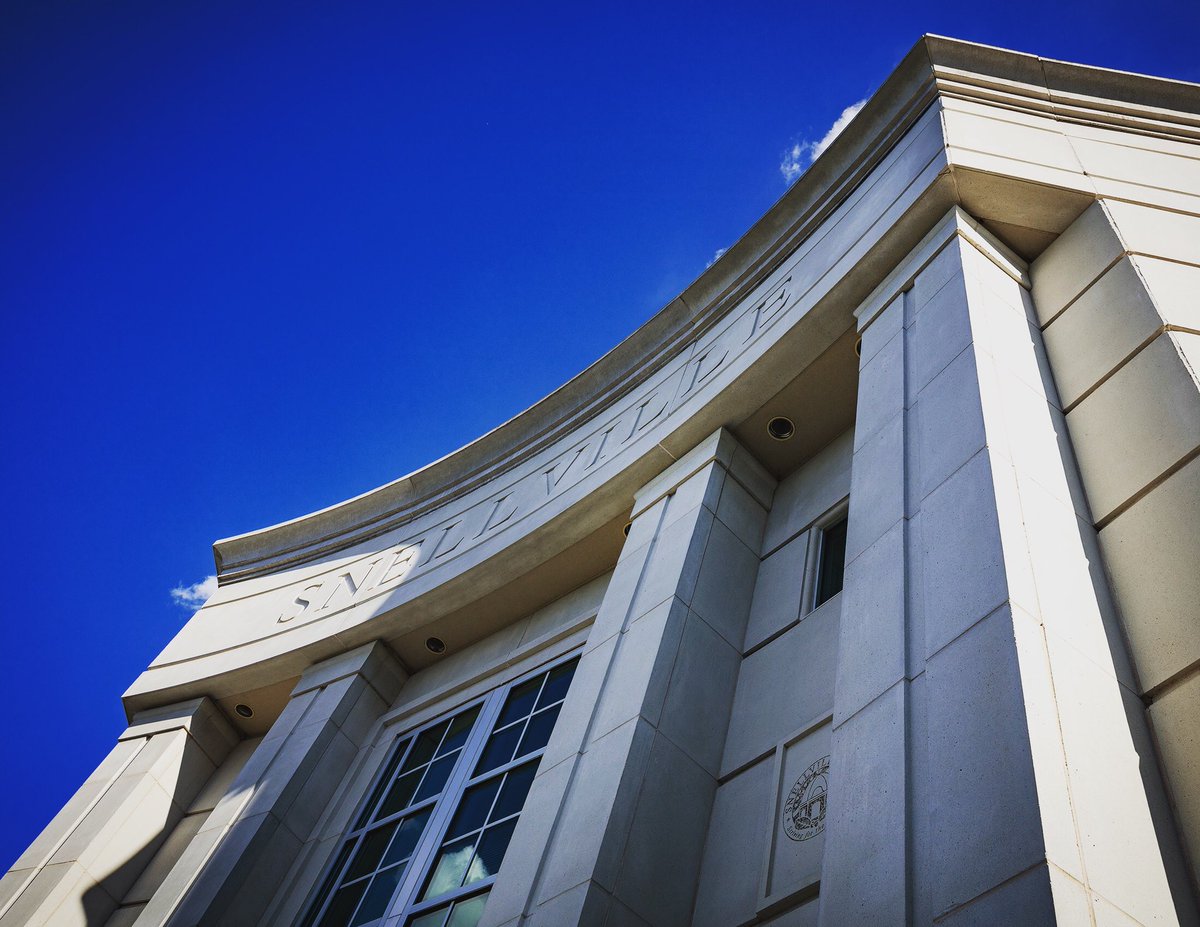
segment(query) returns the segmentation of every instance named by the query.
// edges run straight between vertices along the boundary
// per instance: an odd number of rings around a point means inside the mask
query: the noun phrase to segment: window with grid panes
[[[302,927],[363,927],[400,915],[394,922],[405,927],[474,927],[480,918],[573,675],[577,656],[499,689],[451,715],[399,738],[344,841]]]

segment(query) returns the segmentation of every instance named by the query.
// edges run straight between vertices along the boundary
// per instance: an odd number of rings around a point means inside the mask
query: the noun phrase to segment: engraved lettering
[[[513,517],[517,510],[516,506],[511,507],[503,517],[497,519],[496,516],[502,505],[511,497],[512,493],[509,493],[495,500],[483,524],[478,533],[473,536],[472,540],[476,540],[488,531],[505,523]]]
[[[585,470],[589,470],[602,460],[607,456],[604,452],[609,434],[616,428],[616,422],[607,429],[601,433],[596,451]]]
[[[296,596],[290,606],[295,611],[281,613],[277,620],[277,623],[286,623],[291,621],[298,617],[306,611],[312,603],[307,594],[311,592],[318,591],[322,588],[323,583],[318,583],[307,586],[303,589],[300,594]]]
[[[375,586],[379,586],[397,580],[403,580],[412,569],[419,551],[421,542],[401,548],[394,553],[391,561]]]
[[[786,835],[793,841],[803,841],[816,837],[824,831],[829,787],[830,756],[826,755],[813,763],[803,772],[792,788],[784,805],[783,822]]]
[[[346,572],[338,576],[333,582],[333,589],[318,610],[324,610],[329,608],[336,597],[343,588],[348,592],[350,601],[352,602],[358,591],[358,586],[351,572]]]
[[[445,527],[435,547],[432,555],[434,559],[442,557],[454,551],[461,543],[465,535],[460,533],[453,543],[448,546],[446,544],[451,532],[462,525],[462,519]]]
[[[791,279],[789,276],[783,283],[777,291],[757,306],[751,314],[751,324],[750,331],[744,340],[743,344],[749,341],[759,332],[760,328],[765,326],[785,304],[789,295]]]
[[[667,409],[668,401],[664,398],[653,413],[646,417],[645,410],[654,402],[659,394],[655,393],[641,404],[637,406],[634,420],[629,432],[621,443],[627,443],[639,432],[655,421]]]
[[[695,365],[689,385],[682,395],[687,395],[697,386],[705,382],[724,362],[729,352],[727,347],[716,360],[708,366],[707,371],[701,375],[706,362],[713,352],[709,350],[691,363]]]
[[[564,466],[561,459],[545,471],[547,494],[553,494],[571,468],[576,459],[586,450],[586,444],[575,450],[573,454],[568,457]],[[559,471],[557,477],[555,471]],[[558,470],[561,464],[561,471]]]

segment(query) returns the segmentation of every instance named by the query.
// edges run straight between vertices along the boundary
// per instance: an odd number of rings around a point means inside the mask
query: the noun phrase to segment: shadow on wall
[[[203,829],[222,801],[230,811],[244,806],[247,796],[235,779],[262,738],[242,740],[217,768],[191,737],[184,734],[183,744],[154,758],[128,788],[114,782],[109,790],[118,800],[123,791],[133,800],[127,814],[108,816],[114,830],[96,835],[106,844],[101,847],[94,842],[82,853],[91,853],[89,887],[78,898],[83,920],[68,917],[70,924],[83,923],[91,927],[130,927],[149,905],[155,909],[152,919],[161,923],[172,911],[210,855],[212,847],[226,834],[225,828]],[[92,813],[105,803],[103,797]],[[149,749],[153,737],[142,750]],[[48,923],[57,921],[51,914]]]

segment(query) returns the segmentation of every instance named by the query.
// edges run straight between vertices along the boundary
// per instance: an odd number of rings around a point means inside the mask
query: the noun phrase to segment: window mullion
[[[405,912],[412,906],[437,852],[464,790],[502,706],[508,687],[488,694],[448,781],[440,796],[430,821],[410,860],[399,892],[395,896],[392,913]]]

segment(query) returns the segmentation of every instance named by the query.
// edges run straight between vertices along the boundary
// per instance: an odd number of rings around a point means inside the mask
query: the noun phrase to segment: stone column
[[[92,925],[105,923],[188,809],[194,798],[239,739],[237,734],[210,700],[202,698],[136,714],[112,751],[0,882],[0,925]]]
[[[177,927],[257,925],[334,792],[346,775],[376,720],[393,701],[407,675],[385,645],[375,642],[315,665],[303,674],[284,710],[244,766],[135,923],[140,927],[167,924]]]
[[[1200,218],[1124,202],[1102,200],[1091,206],[1031,267],[1037,309],[1091,510],[1134,663],[1128,703],[1137,725],[1148,710],[1180,828],[1190,849],[1192,886],[1200,884],[1200,611],[1200,357]],[[1159,789],[1149,742],[1142,751],[1150,791]],[[1170,813],[1164,806],[1162,832],[1170,831]],[[1182,871],[1175,880],[1186,894],[1187,877]]]
[[[858,312],[863,341],[834,724],[829,810],[820,904],[822,925],[1177,923],[1123,702],[1124,655],[1102,587],[1094,581],[1095,539],[1077,478],[1061,406],[1044,357],[1024,264],[961,212],[955,210],[918,247]]]
[[[550,927],[581,923],[684,925],[690,923],[704,840],[741,656],[740,649],[758,565],[757,552],[775,481],[725,432],[720,430],[637,493],[631,528],[556,728],[484,916],[484,925],[528,923]]]

